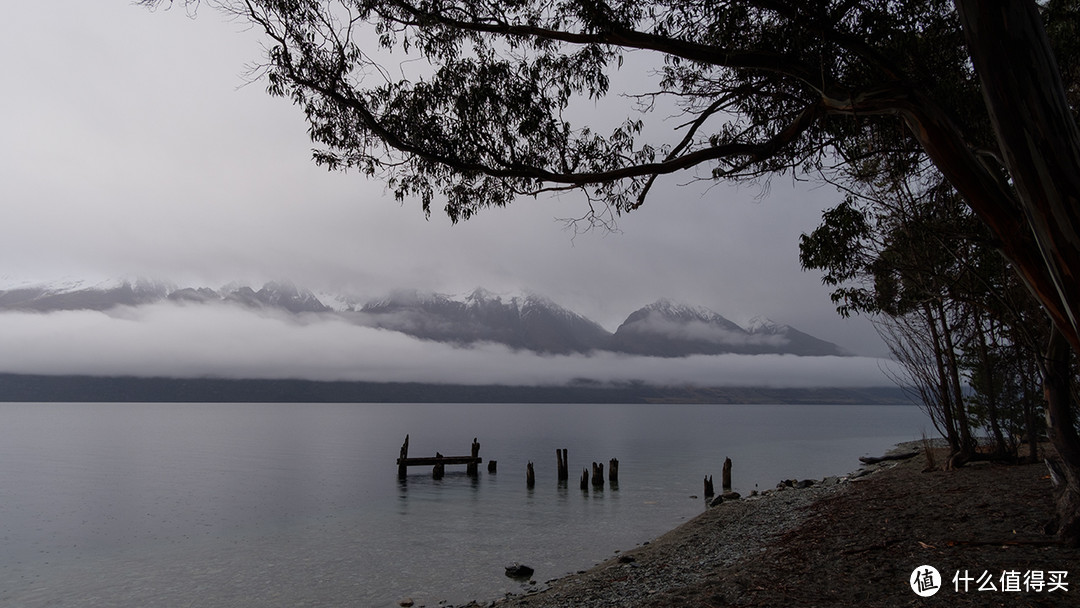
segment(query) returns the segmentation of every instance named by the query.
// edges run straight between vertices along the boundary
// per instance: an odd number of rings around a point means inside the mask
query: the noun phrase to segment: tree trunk
[[[975,441],[970,430],[970,423],[963,400],[956,349],[953,339],[953,331],[948,322],[943,302],[938,300],[937,305],[941,323],[941,332],[945,362],[947,367],[952,400],[955,408],[954,415],[960,435],[960,452],[950,457],[950,464],[961,465],[973,456],[975,449]]]
[[[995,441],[995,456],[999,458],[1006,458],[1012,451],[1006,443],[1000,422],[998,399],[1000,393],[998,389],[999,381],[989,354],[986,333],[982,317],[975,307],[973,312],[976,332],[976,345],[985,384],[984,388],[986,401],[987,417]]]
[[[1059,534],[1074,543],[1080,540],[1080,442],[1072,422],[1072,401],[1068,386],[1068,360],[1063,341],[1080,355],[1080,133],[1067,100],[1064,85],[1034,1],[988,2],[977,0],[955,0],[973,64],[982,84],[983,95],[1005,163],[1016,190],[1029,234],[1034,239],[1044,268],[1019,269],[1022,276],[1040,274],[1048,280],[1042,284],[1027,282],[1048,312],[1056,328],[1048,352],[1044,382],[1051,439],[1065,466],[1066,486],[1059,501]]]
[[[923,310],[930,333],[933,345],[935,362],[938,374],[940,407],[946,431],[946,438],[950,448],[950,456],[960,453],[960,442],[955,423],[948,385],[948,381],[945,369],[944,357],[942,352],[941,341],[937,327],[937,322],[929,303],[923,303]]]
[[[1034,1],[988,2],[977,0],[956,0],[957,8],[1003,158],[1015,186],[1027,222],[1053,285],[1053,291],[1037,293],[1056,325],[1076,352],[1080,352],[1080,133],[1067,100],[1063,83]]]
[[[1071,387],[1071,370],[1068,344],[1060,332],[1053,329],[1044,364],[1044,387],[1048,433],[1060,459],[1060,463],[1065,482],[1058,490],[1058,510],[1056,524],[1058,537],[1074,546],[1080,546],[1080,448],[1080,439],[1077,434],[1073,413]]]

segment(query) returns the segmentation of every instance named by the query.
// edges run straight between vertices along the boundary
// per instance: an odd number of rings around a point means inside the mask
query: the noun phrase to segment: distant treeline
[[[821,404],[903,404],[912,402],[900,389],[892,387],[857,388],[678,387],[663,387],[640,384],[608,385],[585,383],[562,386],[518,386],[293,380],[289,379],[249,379],[67,376],[0,374],[0,401],[9,402],[282,402],[313,403],[681,403],[794,403]]]

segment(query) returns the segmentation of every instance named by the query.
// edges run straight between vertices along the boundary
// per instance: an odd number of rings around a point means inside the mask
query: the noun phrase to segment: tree
[[[574,189],[587,195],[593,214],[629,212],[643,203],[656,178],[692,168],[708,168],[712,178],[750,179],[793,169],[813,174],[835,163],[888,175],[911,171],[927,156],[992,232],[997,246],[1038,298],[1059,332],[1047,370],[1058,369],[1067,347],[1080,351],[1080,136],[1063,73],[1075,87],[1078,7],[1070,0],[1004,2],[925,0],[659,0],[649,3],[627,0],[510,0],[222,0],[216,4],[264,29],[271,43],[264,72],[272,94],[290,97],[307,114],[317,162],[336,169],[354,168],[386,180],[398,197],[419,197],[427,213],[438,198],[452,220],[466,219],[481,208],[505,205],[520,195]],[[655,55],[656,79],[641,79],[639,90],[627,92],[643,109],[607,134],[572,125],[567,119],[574,98],[601,99],[609,92],[610,74],[627,60],[644,62]],[[1080,542],[1080,440],[1072,429],[1068,386],[1051,384],[1063,375],[1048,372],[1052,434],[1068,474],[1074,538]],[[677,107],[684,119],[669,133],[648,109]],[[409,75],[398,56],[424,59]],[[1058,42],[1056,57],[1048,33]],[[167,0],[141,0],[155,6]]]

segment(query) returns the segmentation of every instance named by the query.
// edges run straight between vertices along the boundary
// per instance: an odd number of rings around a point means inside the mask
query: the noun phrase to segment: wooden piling
[[[569,476],[568,469],[568,459],[567,455],[568,453],[567,449],[556,449],[558,471],[557,480],[561,482],[568,481]]]
[[[398,479],[406,479],[407,475],[407,465],[406,463],[408,455],[409,436],[408,433],[400,450],[400,456],[398,462]]]
[[[497,472],[497,461],[495,460],[490,460],[487,469],[489,474],[493,474]]]
[[[618,480],[619,462],[617,458],[612,458],[609,462],[608,477],[609,483],[614,486],[618,484]]]
[[[477,438],[474,438],[471,448],[471,457],[477,461],[471,462],[467,464],[467,475],[474,477],[478,476],[478,468],[480,444],[478,442]]]
[[[432,473],[433,479],[441,479],[444,477],[445,469],[445,465],[441,462],[437,462],[433,467],[433,471]],[[442,454],[436,451],[436,458],[443,458]]]
[[[589,473],[588,469],[583,469],[582,475],[580,481],[580,488],[583,490],[588,490],[589,484]]]
[[[706,499],[711,498],[715,495],[712,476],[705,476],[704,481],[704,496]]]
[[[533,488],[535,485],[535,481],[534,466],[532,461],[528,461],[527,465],[526,478],[527,488]]]
[[[722,491],[726,493],[732,490],[731,474],[732,462],[730,458],[725,458],[722,471]]]
[[[591,482],[593,487],[603,487],[604,483],[604,479],[603,464],[601,463],[592,462],[592,477]]]

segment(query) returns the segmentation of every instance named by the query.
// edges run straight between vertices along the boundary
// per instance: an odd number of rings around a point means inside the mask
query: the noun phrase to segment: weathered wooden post
[[[712,476],[705,476],[704,481],[704,497],[707,499],[712,497],[715,495]]]
[[[609,461],[608,478],[610,483],[613,487],[618,485],[618,472],[619,462],[617,458],[613,458]]]
[[[493,474],[497,472],[497,461],[495,460],[489,460],[487,469],[489,474]]]
[[[568,453],[567,449],[556,449],[557,457],[557,463],[558,469],[557,480],[560,482],[567,482],[569,477],[568,468],[568,459],[567,455]]]
[[[478,462],[471,462],[467,464],[467,475],[474,477],[478,475]],[[471,458],[477,459],[479,455],[480,445],[477,440],[477,438],[474,438],[471,448]]]
[[[732,462],[730,458],[725,458],[722,471],[722,491],[725,493],[730,492],[732,489],[731,474]]]
[[[534,466],[532,461],[527,462],[527,467],[526,478],[527,488],[532,489],[535,485],[535,481]]]
[[[445,467],[444,463],[440,462],[436,462],[433,468],[432,474],[434,479],[438,480],[444,478]],[[436,458],[443,458],[442,454],[436,451]]]
[[[588,469],[583,469],[582,475],[580,481],[580,488],[583,490],[588,490],[589,484],[589,473]]]
[[[406,479],[407,475],[407,466],[406,461],[408,454],[409,436],[408,433],[401,448],[398,463],[398,479]]]
[[[591,482],[593,487],[603,487],[604,483],[603,463],[599,464],[593,461],[592,466],[592,478]]]

